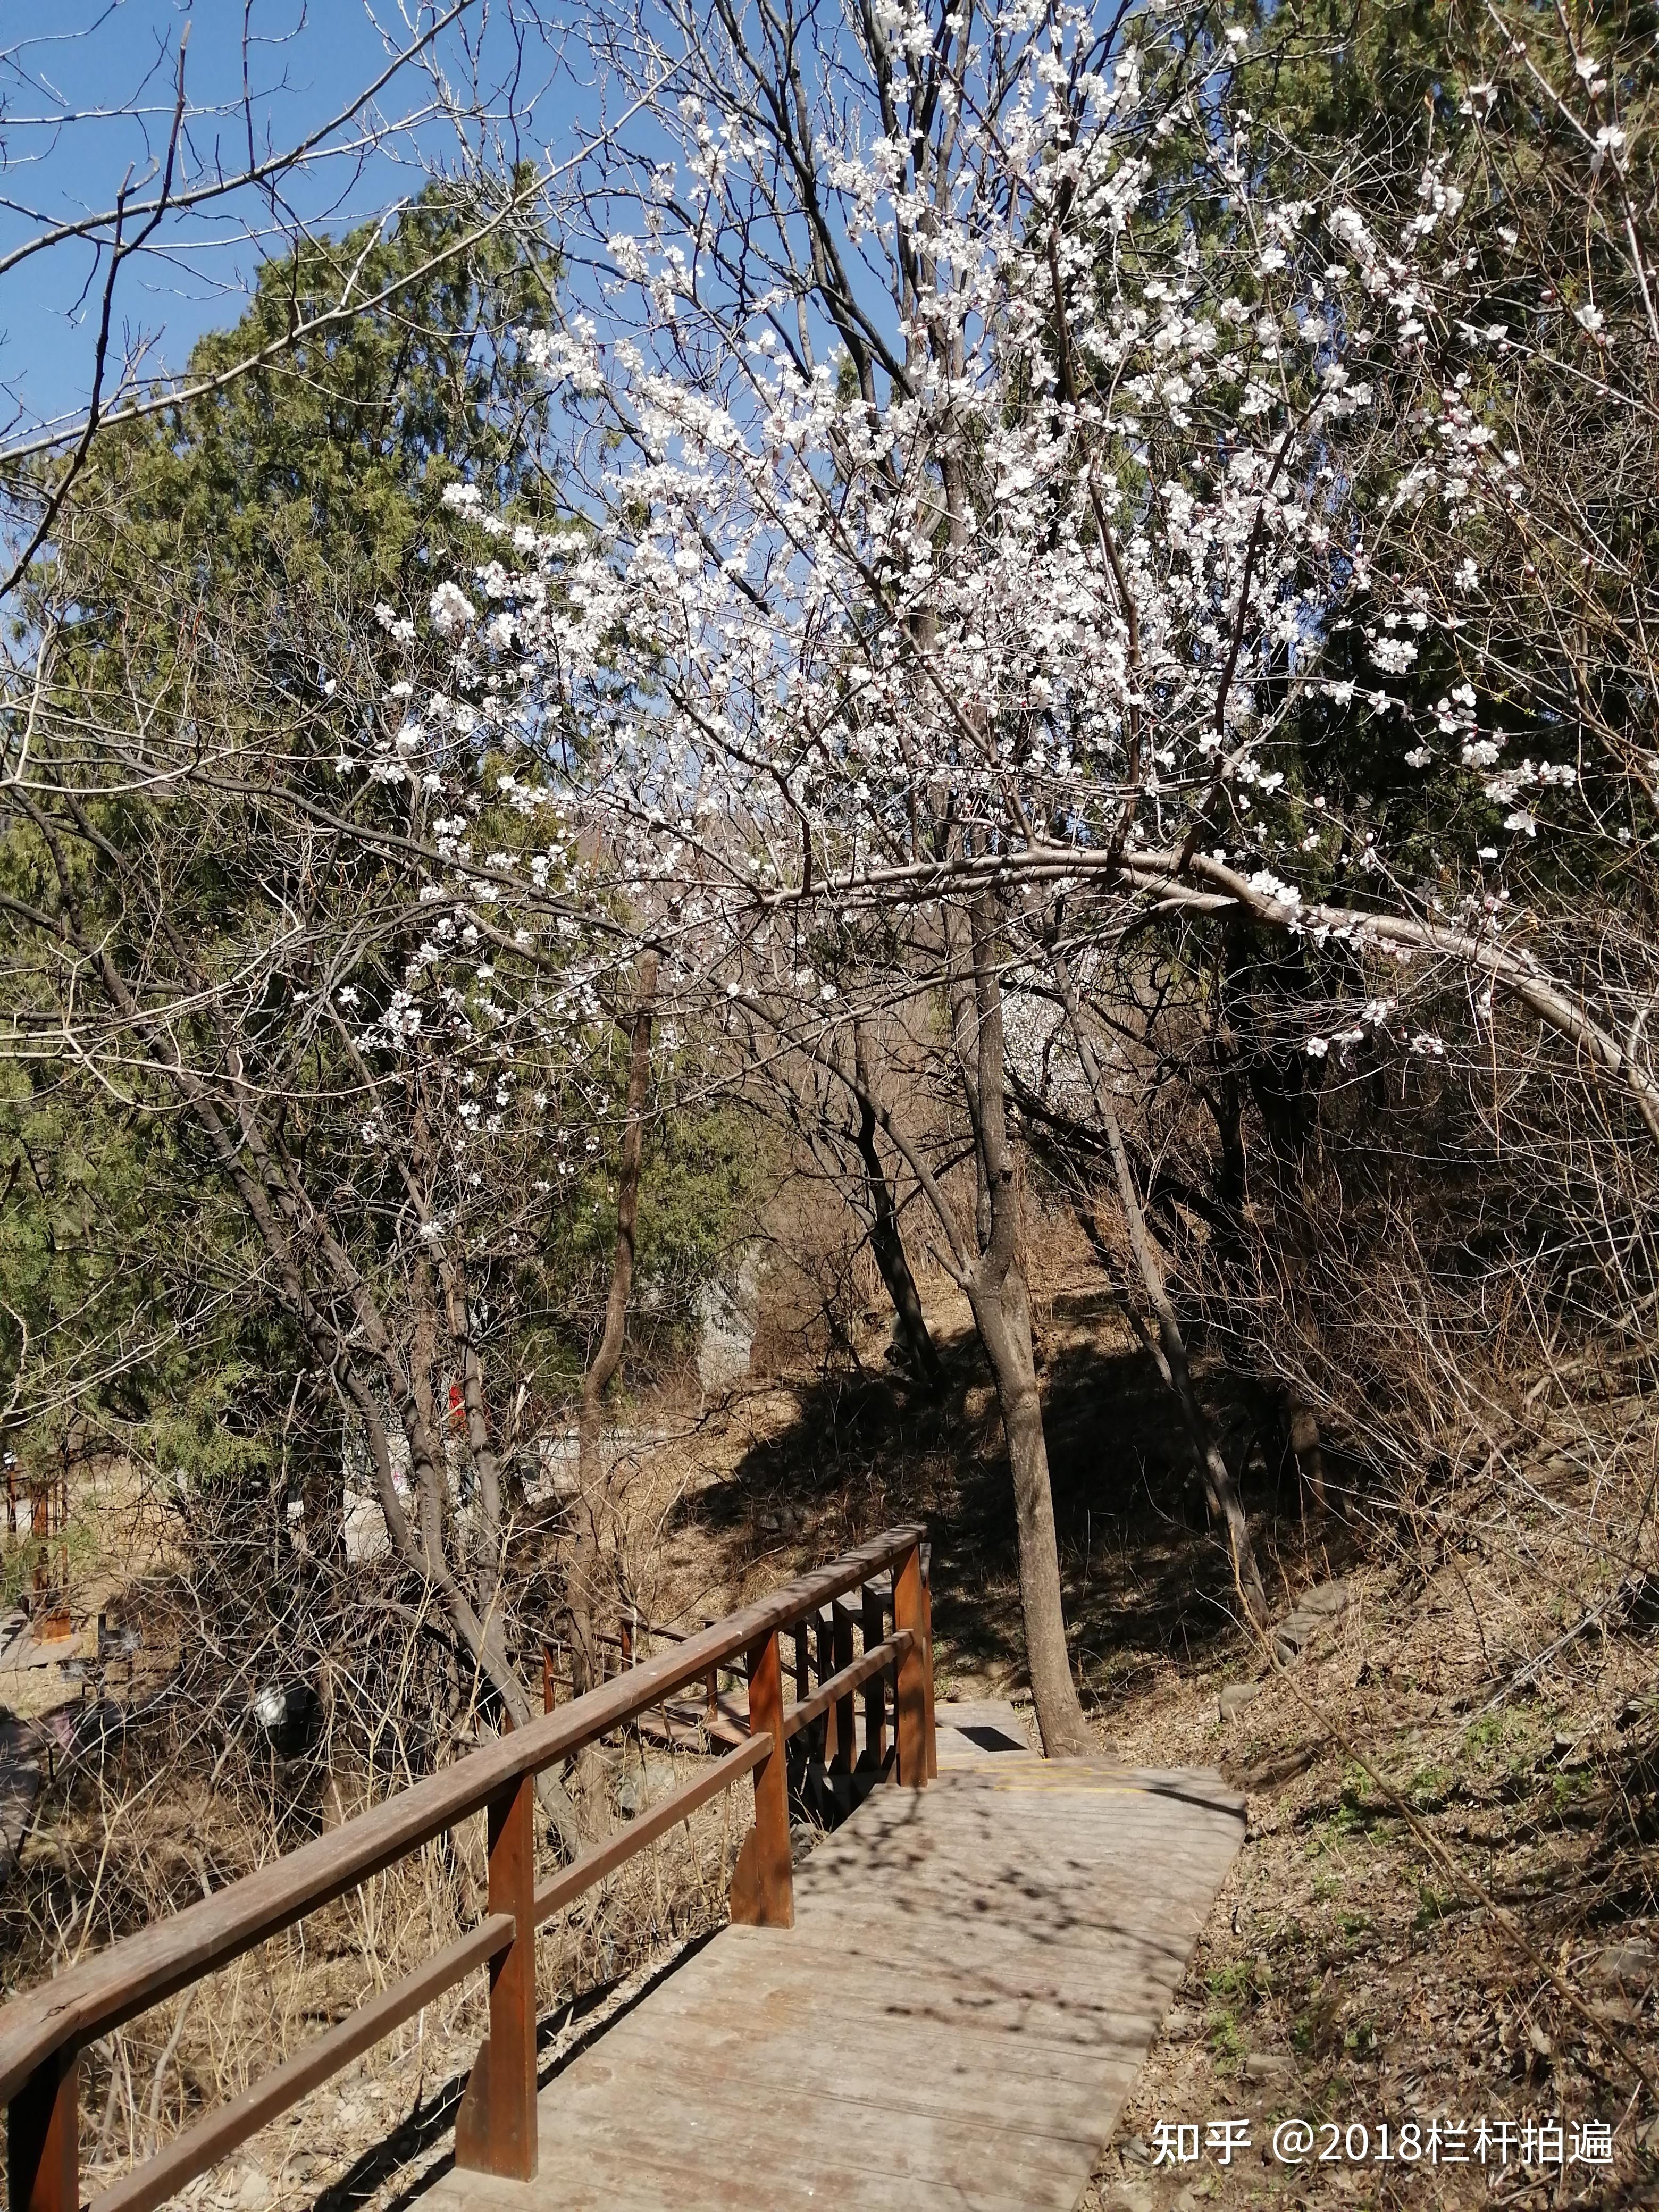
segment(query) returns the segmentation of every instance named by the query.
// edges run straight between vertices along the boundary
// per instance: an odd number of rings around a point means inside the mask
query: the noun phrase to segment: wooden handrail
[[[517,1932],[512,1915],[495,1914],[439,1953],[420,1970],[378,1994],[233,2101],[209,2114],[94,2200],[99,2212],[151,2212],[229,2151],[481,1966],[507,1948]]]
[[[538,1925],[685,1819],[702,1804],[753,1770],[775,1747],[770,1734],[762,1734],[717,1760],[710,1771],[653,1803],[644,1814],[636,1816],[621,1833],[581,1856],[534,1893],[534,1917]]]
[[[77,2051],[142,2011],[226,1964],[481,1810],[489,1814],[489,1899],[483,1923],[319,2039],[234,2102],[210,2114],[95,2200],[99,2212],[146,2212],[455,1982],[488,1963],[491,1978],[490,2032],[474,2069],[457,2124],[457,2162],[522,2179],[535,2172],[533,1942],[536,1925],[746,1773],[755,1774],[756,1814],[732,1881],[732,1917],[773,1925],[793,1923],[784,1753],[787,1737],[892,1668],[899,1779],[921,1787],[932,1770],[930,1614],[921,1572],[922,1528],[906,1524],[798,1579],[421,1782],[223,1890],[97,1953],[0,2009],[0,2096],[9,2106],[9,2212],[78,2212]],[[536,1891],[533,1885],[534,1777],[740,1653],[750,1682],[750,1740]],[[865,1654],[787,1711],[781,1703],[777,1635],[891,1565],[895,1633],[874,1644],[867,1610]]]

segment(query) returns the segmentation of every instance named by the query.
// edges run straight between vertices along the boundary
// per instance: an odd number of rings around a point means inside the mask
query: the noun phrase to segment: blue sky
[[[130,171],[135,192],[166,149],[180,39],[187,25],[185,181],[247,166],[250,124],[244,106],[243,0],[0,0],[0,257],[52,224],[112,208]],[[247,81],[256,155],[287,149],[339,112],[448,6],[401,9],[380,0],[248,0]],[[147,373],[179,369],[198,335],[235,320],[261,250],[283,250],[276,217],[260,197],[249,192],[167,222],[122,270],[112,326],[115,343],[148,341]],[[40,422],[85,405],[101,301],[101,269],[87,243],[72,240],[33,255],[0,276],[0,420],[11,441]],[[289,209],[307,223],[332,228],[378,214],[421,188],[426,161],[453,166],[459,149],[447,119],[416,120],[430,90],[420,70],[407,65],[377,98],[380,118],[402,128],[365,161],[344,149],[349,132],[286,188]],[[551,51],[537,35],[514,52],[513,0],[477,0],[433,48],[459,70],[461,28],[482,35],[483,82],[498,113],[514,60],[512,101],[532,155],[562,139]]]

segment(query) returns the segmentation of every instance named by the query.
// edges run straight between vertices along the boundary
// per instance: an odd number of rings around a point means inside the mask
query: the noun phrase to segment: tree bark
[[[344,1565],[344,1475],[345,1436],[342,1407],[330,1370],[308,1372],[302,1379],[299,1397],[298,1447],[301,1455],[300,1486],[305,1545],[313,1557],[330,1570]]]
[[[1304,1486],[1312,1498],[1316,1513],[1323,1515],[1328,1504],[1321,1431],[1316,1411],[1291,1391],[1287,1396],[1288,1441]]]
[[[584,1376],[579,1417],[579,1452],[576,1529],[568,1595],[573,1680],[578,1695],[598,1676],[596,1608],[602,1601],[603,1548],[614,1541],[613,1516],[602,1456],[604,1394],[620,1366],[634,1273],[644,1112],[650,1081],[650,1043],[658,969],[658,955],[647,950],[640,958],[635,1007],[631,1025],[629,1066],[618,1169],[617,1231],[608,1299],[600,1342]]]
[[[992,1370],[1007,1443],[1015,1509],[1019,1586],[1028,1668],[1043,1749],[1048,1757],[1087,1756],[1095,1749],[1070,1671],[1050,1479],[1040,1395],[1036,1382],[1026,1285],[1019,1268],[1011,1267],[996,1284],[976,1282],[969,1293],[975,1325]]]
[[[952,931],[947,941],[952,1037],[963,1091],[975,1135],[977,1170],[975,1233],[967,1234],[919,1146],[875,1093],[863,1067],[852,1074],[830,1054],[821,1055],[894,1145],[926,1198],[947,1248],[940,1260],[968,1298],[991,1371],[1004,1423],[1015,1498],[1019,1583],[1030,1680],[1043,1747],[1049,1757],[1086,1756],[1095,1749],[1070,1671],[1050,1479],[1025,1280],[1018,1262],[1021,1206],[1007,1125],[1001,985],[996,962],[996,925],[989,897],[980,896],[966,929]]]
[[[1015,1500],[1019,1580],[1029,1671],[1043,1749],[1049,1757],[1085,1756],[1094,1749],[1069,1665],[1049,1468],[1035,1363],[1028,1291],[1018,1259],[1021,1211],[1006,1118],[1001,980],[997,966],[994,920],[988,899],[981,897],[971,910],[969,931],[973,995],[973,1035],[963,1022],[954,1025],[966,1086],[975,1109],[988,1231],[963,1285],[992,1371],[1005,1426]]]
[[[937,1393],[942,1384],[942,1369],[905,1249],[890,1183],[876,1144],[877,1116],[870,1092],[865,1039],[861,1027],[855,1032],[855,1057],[862,1094],[857,1102],[860,1119],[856,1140],[864,1167],[866,1189],[872,1210],[871,1247],[894,1308],[913,1369],[930,1393]]]

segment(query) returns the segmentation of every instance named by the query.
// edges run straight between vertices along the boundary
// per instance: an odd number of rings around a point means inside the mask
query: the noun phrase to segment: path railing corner
[[[489,1970],[489,2025],[456,2116],[457,2165],[508,2179],[531,2180],[538,2170],[536,1931],[550,1916],[750,1772],[754,1776],[754,1814],[731,1881],[731,1918],[738,1923],[787,1929],[794,1923],[787,1746],[809,1729],[823,1764],[921,1788],[936,1772],[928,1549],[921,1526],[904,1523],[641,1662],[591,1691],[388,1798],[327,1834],[90,1957],[0,2008],[0,2100],[7,2104],[9,2212],[80,2212],[79,2052],[167,1996],[190,1986],[482,1810],[488,1820],[488,1899],[480,1923],[317,2038],[234,2100],[210,2112],[93,2198],[88,2212],[149,2212],[471,1972]],[[538,1887],[535,1875],[536,1776],[696,1682],[701,1686],[741,1654],[749,1688],[749,1739]],[[780,1638],[793,1637],[795,1700],[785,1705]],[[865,1748],[857,1750],[854,1698],[865,1698]],[[886,1677],[893,1682],[891,1747],[886,1741]],[[859,1610],[837,1601],[854,1589],[863,1592]],[[873,1582],[890,1569],[890,1600]]]

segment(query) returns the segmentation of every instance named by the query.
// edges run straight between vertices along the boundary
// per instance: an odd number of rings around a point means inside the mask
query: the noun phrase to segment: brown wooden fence
[[[0,2098],[8,2106],[10,2212],[78,2212],[78,2052],[134,2015],[215,1971],[482,1810],[488,1816],[489,1888],[485,1917],[409,1977],[377,1995],[233,2101],[208,2114],[93,2200],[94,2212],[148,2212],[470,1973],[489,1969],[489,2023],[457,2115],[456,2155],[459,2166],[521,2180],[537,2172],[535,1930],[544,1921],[729,1785],[753,1773],[755,1810],[731,1883],[731,1917],[743,1923],[787,1928],[793,1923],[786,1747],[793,1735],[823,1720],[829,1747],[850,1764],[857,1692],[866,1692],[866,1753],[919,1788],[934,1771],[930,1599],[923,1571],[922,1528],[904,1525],[778,1589],[198,1903],[93,1955],[0,2009]],[[534,1851],[535,1777],[741,1654],[749,1682],[749,1737],[694,1779],[537,1887]],[[784,1706],[779,1636],[791,1635],[796,1700]],[[885,1607],[866,1585],[890,1567],[893,1629],[884,1636]],[[885,1751],[885,1677],[893,1674],[893,1759]],[[808,1623],[817,1621],[817,1687],[811,1690]],[[865,1591],[860,1613],[833,1602],[853,1589]],[[865,1649],[854,1657],[853,1621],[859,1620]]]

